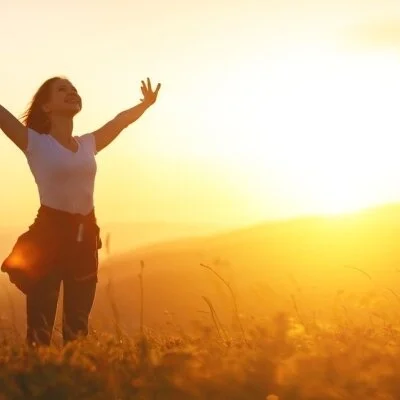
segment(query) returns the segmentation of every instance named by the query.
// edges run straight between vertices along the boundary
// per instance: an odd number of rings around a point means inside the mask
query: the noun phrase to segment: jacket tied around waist
[[[34,222],[27,231],[18,237],[10,253],[1,265],[1,270],[9,274],[10,281],[18,287],[23,293],[27,294],[37,281],[49,274],[54,268],[63,252],[76,246],[83,246],[89,250],[95,252],[102,247],[101,238],[94,211],[85,216],[78,214],[72,214],[42,205],[39,209]]]

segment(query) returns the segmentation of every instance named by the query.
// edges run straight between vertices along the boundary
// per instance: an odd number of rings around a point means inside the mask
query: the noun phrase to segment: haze
[[[75,134],[81,134],[95,129],[119,112],[137,103],[140,97],[140,80],[148,76],[164,85],[158,103],[139,121],[127,129],[116,142],[98,156],[99,170],[96,191],[96,209],[101,224],[124,221],[156,221],[233,226],[301,215],[346,212],[382,203],[397,202],[400,198],[398,143],[400,90],[398,47],[400,36],[395,26],[400,14],[400,2],[386,0],[306,1],[212,1],[194,2],[181,0],[136,2],[119,0],[95,2],[65,2],[16,0],[3,5],[0,32],[2,38],[1,103],[17,115],[21,114],[37,87],[47,78],[57,74],[65,75],[77,86],[83,98],[83,111],[76,120]],[[1,226],[30,225],[38,204],[36,189],[22,154],[2,135],[0,141],[2,204],[0,211]]]

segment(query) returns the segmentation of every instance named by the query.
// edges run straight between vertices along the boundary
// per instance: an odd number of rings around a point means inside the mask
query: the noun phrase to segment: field
[[[367,211],[351,216],[331,218],[311,218],[265,224],[233,232],[161,243],[120,254],[111,254],[104,258],[99,275],[99,288],[92,316],[90,336],[64,348],[60,347],[59,320],[52,345],[49,349],[29,350],[22,345],[24,328],[23,299],[12,287],[6,287],[1,298],[0,399],[225,399],[312,400],[357,399],[396,400],[400,398],[400,295],[397,289],[400,253],[398,246],[400,207],[392,206]]]

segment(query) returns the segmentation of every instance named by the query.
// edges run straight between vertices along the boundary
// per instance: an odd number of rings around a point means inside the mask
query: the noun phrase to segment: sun
[[[315,175],[316,179],[321,183],[315,184],[313,189],[310,194],[313,199],[315,212],[330,215],[337,215],[351,213],[373,205],[377,200],[376,195],[370,192],[368,185],[367,178],[370,171],[366,170],[358,171],[352,163],[335,163],[327,161]]]
[[[398,142],[394,119],[393,105],[397,103],[397,91],[392,88],[399,80],[397,72],[398,60],[391,54],[386,57],[382,54],[358,55],[335,51],[330,52],[305,54],[302,63],[297,63],[295,77],[302,80],[292,82],[294,90],[289,114],[301,115],[300,121],[304,123],[302,127],[289,124],[288,129],[299,132],[299,138],[295,140],[296,148],[291,154],[297,178],[308,184],[297,188],[301,197],[302,189],[317,213],[330,214],[350,213],[386,201],[390,201],[394,186],[398,178],[399,165],[389,144],[396,146]]]
[[[381,203],[390,202],[400,197],[399,189],[400,163],[395,150],[399,144],[396,106],[400,80],[398,72],[399,60],[391,54],[357,54],[326,48],[306,48],[275,62],[264,74],[265,81],[262,97],[256,99],[257,112],[249,113],[246,119],[245,140],[236,144],[234,154],[242,175],[247,171],[249,177],[245,188],[252,187],[255,195],[268,209],[276,197],[275,210],[280,207],[300,213],[333,215],[352,212]],[[243,149],[242,156],[237,158],[238,146]],[[259,132],[256,138],[250,136],[252,132]],[[232,129],[230,139],[227,145],[232,142]]]

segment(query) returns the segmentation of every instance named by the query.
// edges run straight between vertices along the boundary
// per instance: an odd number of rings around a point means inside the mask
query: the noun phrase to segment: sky
[[[147,77],[162,85],[157,103],[121,134],[119,138],[97,156],[98,168],[95,196],[97,214],[101,222],[132,221],[162,221],[238,225],[307,214],[344,212],[383,203],[400,201],[399,117],[400,91],[400,2],[385,0],[249,0],[159,1],[97,0],[58,2],[46,0],[7,0],[2,3],[0,103],[17,116],[23,112],[31,97],[43,81],[54,75],[66,75],[78,89],[83,99],[83,111],[76,117],[74,134],[78,135],[93,131],[120,112],[137,104],[140,98],[140,81]],[[4,135],[0,135],[0,182],[2,190],[0,213],[0,226],[30,224],[38,206],[37,190],[24,156]]]

